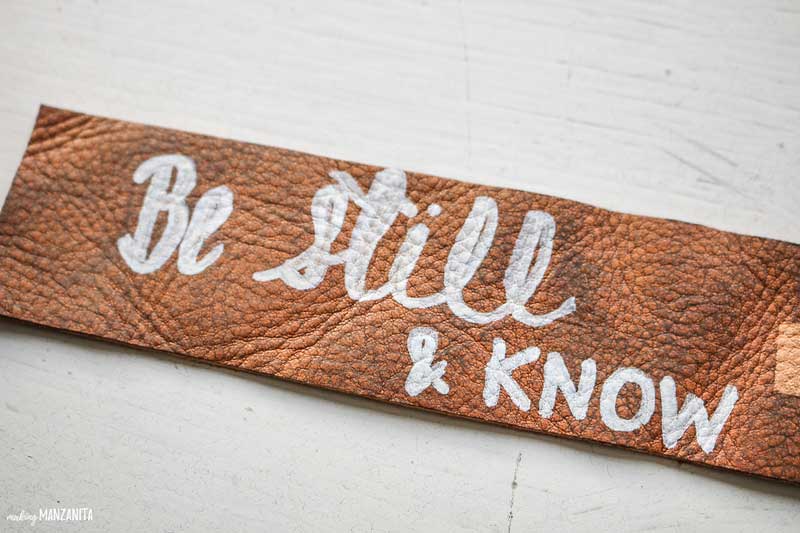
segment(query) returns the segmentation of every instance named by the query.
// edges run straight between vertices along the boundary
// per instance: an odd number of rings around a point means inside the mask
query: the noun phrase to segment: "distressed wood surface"
[[[291,2],[3,2],[0,7],[0,195],[5,196],[41,102],[81,111],[472,181],[557,195],[623,211],[701,223],[731,231],[800,242],[800,2],[642,2],[605,0],[597,2]],[[800,521],[800,495],[797,488],[594,446],[486,427],[192,364],[2,321],[0,333],[0,530],[30,529],[4,520],[8,514],[62,506],[93,507],[95,520],[72,528],[90,531],[270,530],[291,531],[528,531],[539,529],[609,531],[667,530],[794,531]],[[60,524],[39,523],[36,529],[56,529]]]

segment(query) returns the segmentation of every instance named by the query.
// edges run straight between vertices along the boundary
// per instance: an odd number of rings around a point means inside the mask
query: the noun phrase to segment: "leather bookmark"
[[[623,446],[648,453],[795,482],[800,481],[800,246],[773,240],[737,235],[686,223],[616,213],[572,201],[518,191],[478,185],[42,107],[0,219],[0,314],[29,322],[384,401],[527,430]]]

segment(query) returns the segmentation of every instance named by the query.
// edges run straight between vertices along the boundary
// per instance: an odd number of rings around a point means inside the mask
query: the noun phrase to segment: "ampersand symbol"
[[[447,365],[447,361],[440,361],[433,364],[434,355],[438,345],[438,332],[432,328],[418,327],[410,332],[407,343],[409,355],[414,364],[408,375],[405,385],[405,390],[410,396],[415,397],[432,385],[437,392],[444,395],[449,393],[449,385],[442,379]]]

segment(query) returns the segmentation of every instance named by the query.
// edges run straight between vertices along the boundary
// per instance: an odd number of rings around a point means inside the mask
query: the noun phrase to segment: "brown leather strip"
[[[414,174],[43,107],[0,218],[0,311],[5,316],[371,398],[534,431],[630,447],[644,452],[796,482],[800,479],[800,247],[786,242],[743,236],[678,222],[616,213],[567,200]]]

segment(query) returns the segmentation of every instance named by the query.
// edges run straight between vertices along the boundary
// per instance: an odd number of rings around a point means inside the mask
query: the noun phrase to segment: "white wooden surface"
[[[800,2],[792,1],[419,2],[415,3],[331,2],[27,1],[0,0],[0,193],[4,197],[24,149],[40,102],[92,113],[567,197],[618,210],[680,219],[800,243]],[[94,521],[63,528],[78,531],[612,531],[799,531],[800,489],[606,448],[489,427],[202,366],[1,321],[0,332],[0,531],[31,528],[5,521],[6,514],[63,506],[92,507]],[[61,529],[63,524],[38,523],[36,530]]]

